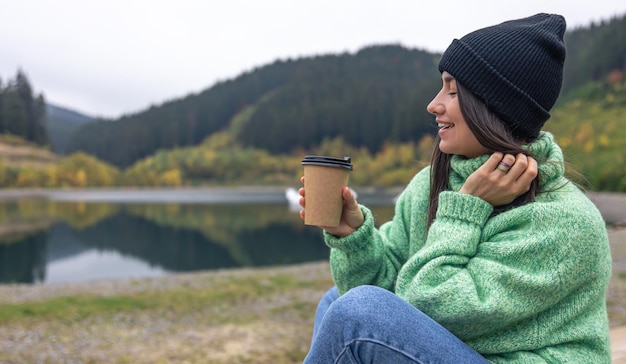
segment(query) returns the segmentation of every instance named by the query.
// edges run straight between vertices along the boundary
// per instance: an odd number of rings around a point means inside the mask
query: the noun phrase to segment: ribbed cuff
[[[344,237],[338,237],[329,233],[324,230],[324,238],[325,242],[328,247],[338,249],[348,253],[351,252],[361,250],[366,247],[368,243],[372,238],[374,227],[375,225],[373,215],[367,207],[360,205],[361,210],[364,216],[364,222],[356,231],[349,235]]]
[[[486,222],[493,211],[493,206],[489,203],[477,197],[468,194],[464,194],[459,192],[445,191],[440,194],[436,218],[444,218],[444,217],[456,219],[468,222],[482,227]]]

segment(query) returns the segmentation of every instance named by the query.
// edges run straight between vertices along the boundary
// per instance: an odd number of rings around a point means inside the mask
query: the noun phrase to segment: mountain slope
[[[79,149],[120,167],[125,167],[159,150],[198,144],[211,134],[227,129],[236,113],[254,104],[254,112],[237,136],[243,144],[276,152],[319,144],[326,138],[340,135],[353,145],[366,147],[374,151],[382,146],[386,139],[404,140],[408,135],[417,139],[430,129],[423,118],[431,119],[424,108],[432,95],[430,91],[440,83],[436,66],[437,54],[391,45],[366,48],[354,54],[328,55],[276,62],[244,74],[232,80],[220,83],[198,94],[169,102],[140,113],[125,116],[112,122],[97,122],[80,128],[70,140],[68,152]]]
[[[578,179],[583,186],[594,190],[615,191],[626,191],[626,154],[624,150],[626,145],[626,86],[623,82],[617,83],[591,83],[578,89],[558,103],[552,113],[552,117],[546,124],[546,129],[554,133],[564,151],[566,161],[573,166],[573,171],[581,174]]]
[[[67,142],[76,129],[85,124],[91,123],[98,120],[94,118],[63,107],[56,106],[51,104],[46,104],[46,126],[52,146],[52,151],[59,154],[65,154]]]
[[[38,145],[15,136],[2,135],[0,138],[0,163],[2,167],[23,168],[23,167],[40,168],[49,167],[55,164],[59,160],[59,156],[47,149]]]
[[[376,152],[386,142],[416,141],[433,131],[432,118],[424,109],[437,90],[440,82],[436,64],[440,55],[394,45],[383,45],[365,48],[353,54],[337,54],[278,61],[245,73],[234,79],[219,83],[198,94],[189,95],[116,120],[92,123],[78,129],[69,142],[66,152],[81,150],[119,167],[124,168],[161,150],[197,145],[214,133],[230,129],[236,131],[235,137],[242,145],[266,150],[274,154],[309,149],[335,137],[341,137],[350,145]],[[626,15],[566,32],[567,51],[562,98],[591,82],[604,82],[609,75],[626,71]],[[243,110],[246,117],[238,117]]]

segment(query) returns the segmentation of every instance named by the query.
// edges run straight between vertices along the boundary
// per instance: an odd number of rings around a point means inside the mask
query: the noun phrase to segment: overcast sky
[[[316,0],[312,1],[282,0],[170,0],[0,0],[0,77],[5,85],[8,78],[13,80],[19,68],[25,72],[37,94],[43,93],[48,102],[90,115],[113,118],[204,90],[219,81],[233,78],[244,72],[280,59],[355,51],[368,45],[393,43],[442,53],[452,40],[476,29],[541,12],[558,13],[566,17],[569,29],[626,14],[626,3],[621,0],[515,0],[429,0]]]

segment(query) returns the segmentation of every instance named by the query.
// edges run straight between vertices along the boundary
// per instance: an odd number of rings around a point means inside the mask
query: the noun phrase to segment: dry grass
[[[20,167],[43,168],[52,166],[59,160],[59,156],[46,149],[18,138],[2,135],[0,138],[0,159],[5,166],[10,167]]]
[[[327,263],[315,263],[292,267],[240,270],[179,275],[169,277],[39,286],[0,286],[0,363],[40,362],[57,363],[73,361],[89,363],[300,363],[308,350],[315,308],[320,297],[332,284]]]

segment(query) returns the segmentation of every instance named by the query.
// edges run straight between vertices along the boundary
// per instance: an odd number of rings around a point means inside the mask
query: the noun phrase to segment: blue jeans
[[[432,319],[396,295],[384,289],[373,286],[361,286],[352,289],[340,297],[336,286],[329,290],[320,301],[315,316],[311,348],[303,363],[327,364],[336,363],[374,363],[378,364],[391,363],[395,364],[410,363],[489,363],[486,359]]]

